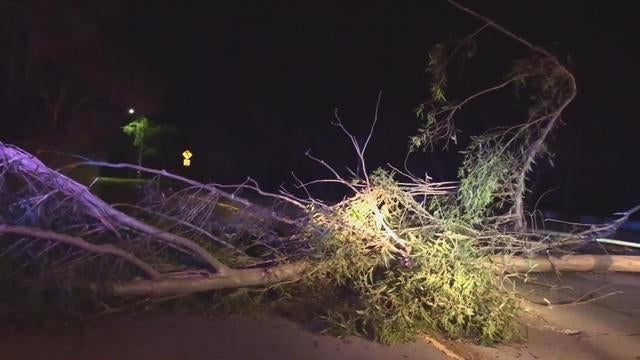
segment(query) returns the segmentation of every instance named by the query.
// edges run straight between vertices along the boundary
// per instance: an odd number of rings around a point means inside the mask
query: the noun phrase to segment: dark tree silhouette
[[[22,1],[4,1],[0,3],[0,117],[0,129],[4,140],[20,144],[37,153],[41,151],[58,151],[84,154],[100,158],[105,158],[117,143],[113,141],[114,137],[121,136],[120,127],[126,119],[126,110],[131,104],[148,115],[163,112],[164,82],[106,34],[124,8],[122,0],[98,1],[58,1],[26,0]]]

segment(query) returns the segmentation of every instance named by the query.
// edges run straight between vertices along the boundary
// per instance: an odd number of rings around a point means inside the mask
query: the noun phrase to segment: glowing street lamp
[[[136,111],[132,108],[129,108],[128,113],[130,114],[134,114],[135,112]]]

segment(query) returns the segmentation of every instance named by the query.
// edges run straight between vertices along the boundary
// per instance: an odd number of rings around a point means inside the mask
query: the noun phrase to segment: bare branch
[[[94,244],[87,242],[81,238],[44,230],[22,226],[12,225],[4,225],[0,224],[0,234],[12,234],[47,240],[51,240],[60,243],[71,245],[92,253],[113,255],[121,258],[135,266],[148,275],[154,281],[158,281],[164,277],[150,265],[128,252],[118,248],[110,244]]]
[[[84,207],[85,211],[117,234],[116,226],[124,226],[151,236],[158,240],[170,243],[188,249],[205,261],[219,272],[223,273],[229,270],[227,266],[223,264],[195,242],[180,236],[161,230],[142,222],[119,211],[110,206],[102,200],[93,195],[86,187],[63,175],[49,168],[32,155],[16,147],[0,143],[0,152],[3,158],[7,159],[3,167],[14,166],[22,174],[41,178],[59,191],[70,196]]]
[[[344,179],[338,174],[336,170],[324,161],[311,155],[309,151],[306,151],[306,156],[319,163],[332,172],[338,181],[340,183],[350,188],[354,193],[358,193],[359,192],[357,188],[353,185]]]
[[[530,48],[535,48],[534,45],[520,37],[488,18],[468,8],[463,6],[457,2],[453,0],[445,0],[449,3],[455,7],[481,20],[485,23],[508,36]],[[550,56],[546,51],[545,53]],[[539,51],[544,51],[543,49]]]
[[[286,223],[293,224],[295,221],[263,209],[257,205],[243,198],[237,196],[233,194],[229,194],[212,185],[200,183],[194,180],[162,170],[153,169],[137,165],[122,163],[113,164],[105,162],[95,161],[86,161],[66,166],[62,169],[67,169],[79,166],[94,166],[114,168],[125,168],[147,173],[153,174],[172,179],[197,187],[203,188],[220,197],[243,206],[248,210],[252,211],[261,216],[274,219]]]
[[[368,136],[363,146],[362,147],[362,151],[361,153],[363,157],[365,155],[364,154],[373,134],[374,129],[376,124],[378,120],[380,101],[381,101],[382,91],[380,91],[378,95],[374,116],[374,120],[370,129],[369,135]]]
[[[152,214],[152,215],[160,217],[166,220],[169,220],[178,223],[204,235],[210,239],[221,245],[230,249],[238,251],[235,247],[225,241],[205,230],[186,221],[181,220],[177,218],[163,214],[162,213],[131,204],[114,204],[111,206],[118,207],[127,207]]]

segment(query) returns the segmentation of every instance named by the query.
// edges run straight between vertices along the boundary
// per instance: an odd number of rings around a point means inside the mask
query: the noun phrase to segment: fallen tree
[[[140,280],[125,283],[115,284],[111,290],[116,296],[157,297],[162,297],[230,288],[271,285],[291,281],[299,280],[310,267],[307,263],[299,262],[277,266],[267,269],[251,269],[232,272],[226,275],[214,275],[207,277],[167,279],[158,282],[158,279]],[[636,256],[614,255],[566,255],[561,257],[553,256],[545,257],[541,256],[530,258],[507,256],[492,256],[487,262],[493,266],[495,274],[515,274],[553,272],[620,272],[640,273],[640,259]]]
[[[332,179],[296,180],[301,197],[283,189],[277,193],[263,191],[253,179],[236,185],[205,184],[160,170],[134,165],[87,161],[67,167],[96,166],[133,169],[152,178],[142,201],[135,204],[109,204],[93,194],[89,188],[52,169],[25,150],[0,142],[0,259],[8,270],[4,280],[11,282],[16,271],[33,281],[85,285],[100,304],[125,298],[159,298],[233,288],[251,288],[278,293],[269,299],[310,298],[323,304],[321,316],[336,332],[369,335],[385,343],[408,341],[419,332],[437,332],[487,343],[512,340],[518,336],[516,294],[502,286],[513,274],[524,277],[531,273],[551,271],[640,271],[640,262],[631,256],[580,254],[600,235],[613,233],[638,207],[621,214],[618,221],[597,226],[581,226],[570,232],[540,230],[524,220],[525,178],[544,151],[545,142],[576,93],[575,78],[555,57],[469,9],[461,8],[483,22],[482,27],[448,52],[437,46],[432,56],[432,99],[419,107],[425,125],[412,140],[413,149],[455,139],[454,115],[467,103],[511,85],[527,86],[538,96],[524,123],[491,131],[472,140],[466,150],[459,181],[437,183],[391,166],[368,173],[364,156],[376,123],[380,96],[370,133],[362,146],[345,126],[336,111],[335,125],[350,139],[365,174],[345,176],[319,158],[307,153],[308,157],[331,172]],[[485,28],[494,28],[523,44],[530,55],[517,62],[506,81],[472,95],[457,103],[449,103],[443,95],[447,64],[460,48]],[[331,205],[313,197],[310,187],[321,181],[343,185],[351,194],[342,201]],[[155,180],[165,177],[183,184],[177,191],[165,194]],[[248,191],[275,204],[268,208],[239,196]]]
[[[96,197],[83,186],[44,165],[28,153],[11,145],[0,144],[4,192],[0,228],[4,253],[27,262],[40,260],[47,264],[46,256],[57,261],[46,275],[89,280],[96,294],[104,299],[115,297],[158,298],[231,288],[286,286],[294,282],[311,298],[338,297],[335,290],[346,287],[362,304],[346,308],[332,308],[327,317],[328,323],[337,326],[357,313],[366,314],[367,309],[379,309],[361,318],[360,331],[371,331],[381,341],[388,343],[408,340],[416,330],[445,330],[450,336],[469,337],[485,341],[509,340],[515,323],[515,299],[495,291],[495,280],[511,273],[525,274],[546,271],[639,271],[640,263],[632,257],[583,255],[559,257],[529,257],[525,255],[589,242],[589,236],[609,231],[621,221],[576,233],[522,233],[504,230],[495,218],[479,227],[466,222],[465,217],[457,215],[452,184],[433,183],[404,174],[410,180],[399,183],[390,172],[379,170],[361,181],[349,182],[340,177],[331,180],[342,183],[354,191],[353,196],[335,205],[322,205],[311,199],[296,199],[309,206],[305,217],[296,219],[298,225],[292,233],[251,240],[247,245],[261,244],[274,251],[267,256],[249,257],[245,250],[212,233],[221,229],[194,220],[203,207],[211,202],[211,191],[193,197],[193,187],[182,194],[187,200],[162,208],[147,208],[137,215],[162,215],[145,220],[120,212]],[[483,318],[439,322],[453,315],[439,310],[446,303],[454,314],[462,307],[468,308],[479,295],[482,301],[473,312]],[[106,276],[93,268],[98,256],[113,270]],[[416,194],[438,205],[439,211],[430,212],[423,202],[416,201]],[[418,298],[423,299],[425,308],[409,306]],[[394,323],[387,317],[393,313],[402,314]],[[76,256],[68,256],[71,248],[83,252]],[[493,333],[485,334],[487,327],[499,326]],[[205,220],[212,221],[212,213],[206,212]],[[119,264],[120,259],[129,265],[126,270]],[[427,325],[416,325],[412,321],[425,321]],[[175,216],[176,205],[182,218]],[[626,219],[630,213],[623,213],[620,219]],[[175,225],[167,227],[167,218]],[[396,307],[387,308],[390,300]],[[60,254],[61,246],[69,247]]]

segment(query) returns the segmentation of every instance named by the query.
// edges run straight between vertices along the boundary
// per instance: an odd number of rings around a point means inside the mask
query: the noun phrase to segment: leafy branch
[[[417,107],[416,116],[424,122],[416,135],[410,138],[409,151],[413,152],[420,149],[433,151],[437,144],[444,143],[443,149],[447,149],[451,140],[457,145],[457,129],[454,122],[457,112],[471,101],[510,86],[518,92],[526,91],[532,100],[528,108],[527,119],[514,127],[493,129],[482,135],[472,137],[471,142],[462,153],[465,157],[458,173],[461,183],[458,199],[470,222],[476,223],[493,211],[511,205],[506,216],[512,218],[517,228],[522,229],[526,227],[524,219],[524,198],[527,192],[526,187],[527,175],[539,157],[547,154],[546,141],[550,132],[554,129],[562,113],[576,95],[575,79],[571,72],[559,62],[557,58],[545,50],[534,45],[489,19],[451,0],[446,1],[483,22],[483,26],[461,41],[450,51],[442,44],[437,44],[429,55],[427,71],[431,76],[430,99]],[[473,43],[473,38],[489,26],[527,47],[532,52],[529,56],[514,62],[504,81],[469,96],[456,104],[448,102],[444,93],[449,62],[465,45]],[[467,54],[464,59],[472,57]]]

